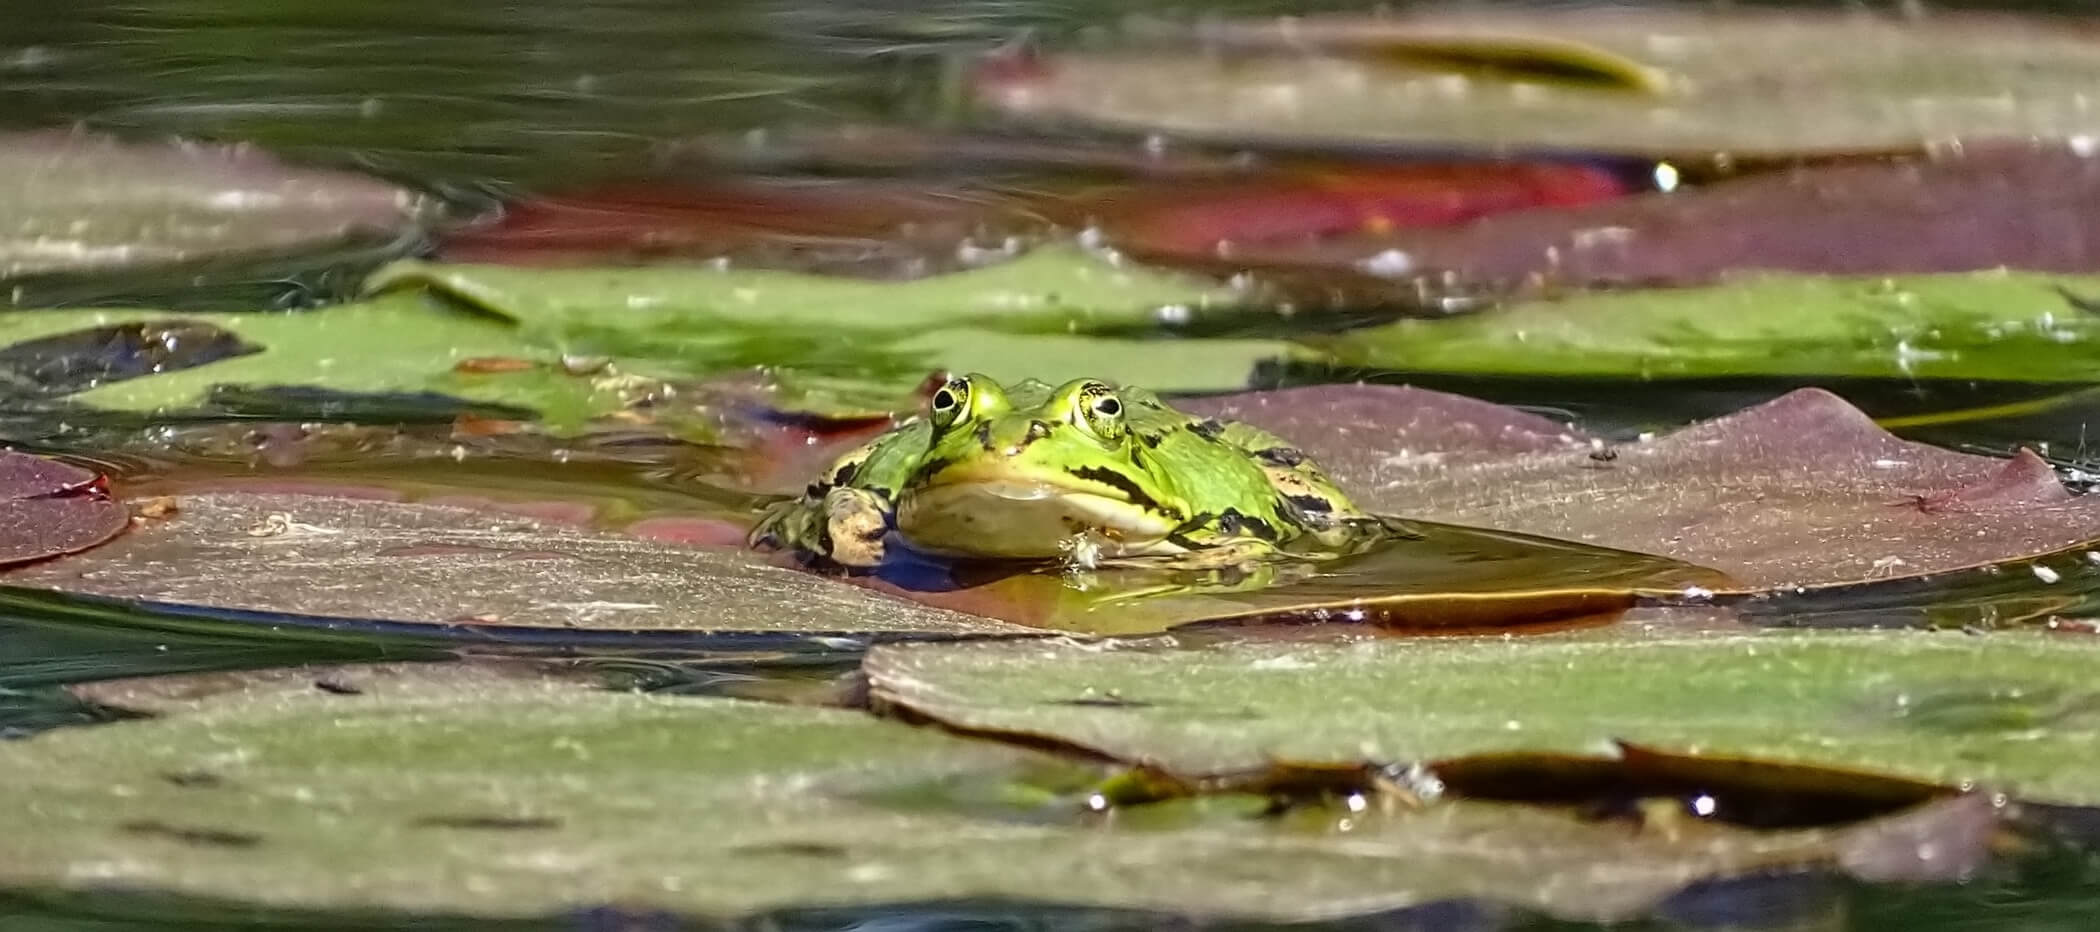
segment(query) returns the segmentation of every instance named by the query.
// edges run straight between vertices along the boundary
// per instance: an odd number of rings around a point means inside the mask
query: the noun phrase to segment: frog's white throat
[[[1175,526],[1166,517],[1146,510],[1123,499],[1024,478],[931,485],[910,491],[899,501],[896,514],[897,529],[915,548],[953,556],[1016,559],[1055,559],[1065,554],[1076,535],[1098,540],[1100,556],[1117,557],[1181,552],[1182,548],[1165,540]]]

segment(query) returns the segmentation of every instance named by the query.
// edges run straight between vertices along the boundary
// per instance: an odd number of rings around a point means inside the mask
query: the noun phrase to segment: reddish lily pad
[[[1771,271],[1842,275],[1944,273],[2001,268],[2072,273],[2100,270],[2100,164],[2082,141],[2076,149],[2055,145],[1969,147],[1929,159],[1818,166],[1721,182],[1709,186],[1553,210],[1509,213],[1454,227],[1351,236],[1311,245],[1256,245],[1235,250],[1228,259],[1250,269],[1327,269],[1344,276],[1372,268],[1428,291],[1536,295],[1601,286],[1689,285],[1716,282],[1736,272]]]
[[[129,511],[110,496],[103,477],[94,471],[32,455],[0,449],[0,565],[19,563],[87,550],[112,539],[129,525]]]
[[[430,207],[424,196],[379,180],[345,172],[293,167],[251,147],[179,143],[128,143],[85,133],[49,131],[0,135],[0,273],[0,280],[60,273],[85,273],[176,266],[205,260],[242,259],[403,238],[413,232]]]
[[[0,575],[0,583],[85,594],[262,612],[407,622],[429,627],[433,637],[479,627],[583,632],[673,630],[692,632],[751,631],[951,635],[1021,633],[1026,629],[817,581],[732,551],[704,550],[593,532],[525,516],[388,500],[386,490],[375,489],[362,498],[258,492],[226,492],[172,496],[172,512],[105,549]]]
[[[1615,197],[1625,192],[1625,183],[1609,170],[1578,164],[1492,162],[1294,170],[1204,183],[1183,182],[1139,186],[1091,195],[1072,209],[1099,223],[1109,242],[1124,251],[1149,260],[1231,266],[1249,252],[1256,258],[1340,236],[1350,242],[1396,229],[1443,226],[1521,208],[1575,206]]]
[[[2004,461],[1897,439],[1841,399],[1821,390],[1800,390],[1769,403],[1642,442],[1607,447],[1542,418],[1456,396],[1392,386],[1336,386],[1191,400],[1182,405],[1192,411],[1250,421],[1302,445],[1365,508],[1403,516],[1508,530],[1673,557],[1718,569],[1759,590],[1933,574],[2064,551],[2100,538],[2100,499],[2072,496],[2032,452]],[[2100,571],[2100,564],[2073,556],[2037,578]]]

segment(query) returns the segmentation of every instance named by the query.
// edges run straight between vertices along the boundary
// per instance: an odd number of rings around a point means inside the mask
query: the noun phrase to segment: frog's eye
[[[930,410],[931,418],[936,427],[944,428],[954,423],[969,406],[969,397],[970,385],[966,379],[957,378],[951,380],[936,391],[930,400]]]
[[[1086,427],[1096,436],[1105,441],[1120,439],[1126,429],[1123,420],[1124,406],[1111,388],[1105,384],[1093,383],[1084,388],[1079,397],[1079,408]]]

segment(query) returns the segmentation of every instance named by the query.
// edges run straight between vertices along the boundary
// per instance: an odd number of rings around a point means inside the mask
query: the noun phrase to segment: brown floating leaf
[[[585,531],[523,517],[393,501],[250,492],[181,495],[174,516],[139,529],[119,544],[79,558],[30,567],[0,578],[8,584],[229,608],[452,625],[470,623],[604,630],[915,632],[939,634],[1013,633],[1025,629],[829,584],[734,552],[702,550]]]
[[[1420,282],[1425,288],[1500,293],[1537,293],[1594,286],[1711,283],[1732,272],[1756,270],[1846,275],[1959,272],[2007,267],[2058,273],[2100,270],[2100,161],[2058,145],[1970,148],[1933,160],[1821,166],[1582,206],[1501,214],[1463,225],[1360,235],[1299,247],[1257,245],[1235,250],[1229,261],[1247,269],[1327,269],[1346,276],[1383,265],[1397,279]]]
[[[126,507],[110,497],[99,474],[86,469],[26,454],[0,449],[0,565],[36,560],[83,550],[105,542],[123,531],[130,521]]]
[[[0,279],[54,273],[75,273],[162,266],[227,257],[249,258],[276,253],[339,245],[359,239],[400,237],[412,230],[427,206],[424,198],[402,188],[351,173],[290,167],[256,148],[181,143],[133,144],[84,133],[48,131],[0,135]]]
[[[1645,442],[1596,449],[1543,419],[1465,398],[1411,388],[1353,386],[1308,388],[1188,401],[1182,407],[1205,414],[1243,419],[1290,439],[1323,464],[1363,507],[1389,514],[1514,531],[1672,557],[1722,570],[1754,589],[1792,587],[1928,574],[2050,553],[2100,538],[2100,500],[2071,497],[2041,461],[2029,452],[2007,462],[1896,439],[1836,395],[1809,389]]]

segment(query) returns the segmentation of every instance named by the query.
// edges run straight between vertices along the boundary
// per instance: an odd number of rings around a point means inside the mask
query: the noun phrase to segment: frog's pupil
[[[1095,405],[1096,412],[1104,416],[1114,416],[1120,413],[1121,407],[1119,402],[1113,397],[1098,400]]]
[[[931,402],[933,410],[944,411],[954,407],[956,402],[954,396],[949,390],[944,388],[936,393]]]

